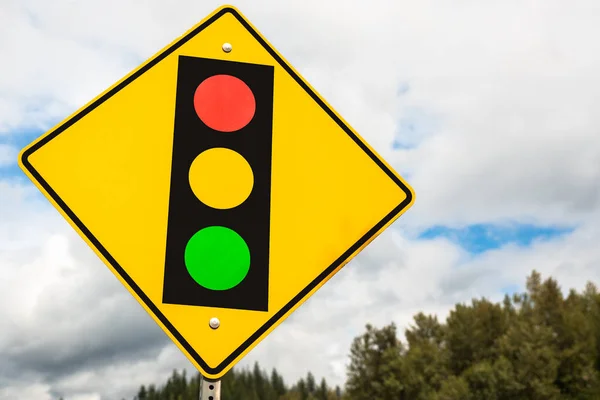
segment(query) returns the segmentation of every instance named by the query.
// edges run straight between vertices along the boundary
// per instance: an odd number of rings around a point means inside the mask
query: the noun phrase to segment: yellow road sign
[[[22,169],[206,378],[218,379],[410,206],[415,199],[411,188],[311,87],[236,9],[228,6],[218,10],[22,151],[19,160]]]

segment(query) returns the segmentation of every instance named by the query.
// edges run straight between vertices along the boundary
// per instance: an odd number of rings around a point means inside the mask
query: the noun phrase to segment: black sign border
[[[379,233],[381,229],[411,204],[413,197],[413,193],[353,132],[321,99],[266,42],[234,8],[224,7],[208,19],[140,68],[120,83],[63,124],[23,152],[21,161],[23,165],[58,205],[132,289],[204,371],[212,375],[218,375],[274,325],[290,310],[307,296],[319,284],[330,277],[338,267],[348,261],[349,257]],[[389,213],[292,299],[234,351],[220,364],[213,368],[208,365],[162,313],[68,206],[49,185],[41,175],[31,164],[28,159],[32,154],[78,121],[162,60],[227,13],[232,14],[280,65],[313,99],[398,186],[406,194],[406,198]]]

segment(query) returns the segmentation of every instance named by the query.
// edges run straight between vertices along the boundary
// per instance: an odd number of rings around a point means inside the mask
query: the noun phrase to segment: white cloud
[[[4,399],[43,400],[54,400],[49,394],[50,386],[46,384],[37,384],[25,383],[27,384],[17,385],[12,384],[8,386],[0,388],[0,399]]]
[[[298,2],[242,1],[237,4],[281,51],[371,143],[402,171],[408,173],[419,197],[409,220],[421,225],[436,222],[456,224],[495,219],[524,218],[551,223],[581,222],[599,203],[596,181],[600,174],[600,141],[594,131],[600,118],[594,110],[599,88],[600,45],[590,39],[599,35],[597,3],[592,0],[580,0],[568,3],[553,0],[540,7],[533,1],[478,2],[466,1],[449,6],[439,1],[413,3],[382,1],[372,2]],[[75,109],[195,23],[221,3],[184,1],[173,7],[157,2],[74,2],[10,1],[3,28],[11,39],[0,42],[0,49],[6,56],[0,81],[0,130],[29,125],[44,126]],[[400,119],[418,121],[417,133],[401,132],[401,140],[419,144],[418,148],[393,153],[390,149]],[[397,92],[403,84],[410,89],[402,96]],[[34,42],[36,51],[22,51]],[[432,126],[424,132],[423,124]]]
[[[442,321],[457,302],[470,302],[472,298],[486,297],[492,301],[502,301],[503,288],[514,283],[524,287],[526,278],[535,267],[545,279],[551,276],[558,281],[566,295],[571,287],[581,291],[587,281],[600,282],[600,251],[597,246],[600,230],[592,224],[573,235],[535,243],[530,249],[511,246],[475,257],[469,256],[443,239],[421,242],[408,241],[392,231],[387,232],[371,244],[358,259],[334,277],[287,321],[278,328],[248,356],[244,363],[250,363],[254,360],[267,360],[290,376],[310,370],[317,376],[325,376],[335,383],[344,381],[349,348],[353,338],[363,333],[365,323],[370,322],[380,327],[394,320],[402,333],[412,322],[412,317],[420,311],[437,315]]]
[[[600,139],[596,131],[600,117],[594,110],[600,90],[600,45],[589,39],[599,34],[597,3],[581,1],[566,3],[551,1],[539,8],[535,2],[518,2],[508,1],[476,6],[464,1],[465,7],[440,8],[423,27],[428,36],[397,35],[419,41],[422,50],[416,50],[404,40],[397,47],[409,50],[403,54],[411,89],[404,97],[404,104],[426,109],[439,120],[439,127],[432,137],[426,137],[417,148],[403,152],[396,165],[408,165],[419,200],[411,216],[422,224],[438,223],[459,224],[498,219],[528,219],[549,223],[573,223],[581,221],[598,209],[598,179],[600,175]]]
[[[100,380],[91,387],[93,380],[88,375],[109,375],[111,380],[121,382],[115,390],[131,390],[143,382],[126,380],[124,372],[114,373],[130,364],[140,366],[138,379],[145,380],[141,366],[147,369],[148,374],[164,372],[161,368],[171,368],[174,359],[180,367],[184,357],[177,349],[175,357],[167,350],[164,364],[158,352],[170,343],[167,337],[78,236],[67,225],[29,186],[0,180],[0,269],[2,276],[0,283],[0,378],[0,387],[8,387],[0,392],[0,399],[10,399],[12,391],[23,392],[18,398],[40,399],[56,390],[79,396],[97,396],[107,393],[99,389],[106,381]],[[156,362],[156,356],[160,362],[152,369],[147,365]]]
[[[533,267],[557,278],[564,288],[582,288],[587,279],[598,281],[599,201],[600,153],[599,118],[596,108],[600,85],[600,10],[595,0],[545,1],[543,7],[532,1],[426,1],[310,2],[242,1],[235,4],[359,132],[402,172],[417,192],[416,204],[392,229],[381,236],[242,361],[245,366],[258,359],[265,368],[276,367],[291,381],[309,370],[338,384],[343,378],[349,344],[368,321],[380,325],[394,321],[406,328],[413,314],[421,310],[444,317],[453,304],[479,295],[500,299],[503,286],[522,283]],[[0,398],[44,399],[57,392],[87,398],[130,396],[139,384],[163,381],[173,367],[190,365],[112,275],[30,185],[0,179],[0,367]],[[0,133],[8,135],[25,128],[47,127],[76,109],[221,4],[216,2],[179,1],[177,7],[158,1],[74,1],[8,0],[0,4]],[[508,246],[474,258],[443,239],[423,242],[413,240],[416,229],[433,224],[459,225],[498,220],[525,222],[580,224],[574,234],[524,248]],[[390,150],[395,140],[412,145],[411,149]]]
[[[0,358],[9,364],[8,388],[0,394],[2,400],[23,387],[23,393],[31,392],[31,399],[45,398],[39,393],[55,393],[82,398],[130,398],[141,383],[164,382],[173,368],[191,368],[190,364],[82,241],[63,224],[53,221],[56,230],[25,240],[26,230],[20,229],[15,220],[9,225],[21,251],[13,243],[13,251],[0,253],[0,267],[4,274],[0,290]],[[338,384],[343,381],[351,339],[362,333],[365,323],[370,322],[380,326],[395,321],[402,330],[409,325],[414,314],[421,310],[444,318],[453,304],[481,296],[500,301],[502,288],[513,283],[521,284],[534,266],[545,275],[556,276],[565,289],[572,287],[581,289],[587,279],[599,280],[600,271],[594,267],[600,260],[596,243],[600,234],[594,220],[571,236],[538,243],[527,249],[508,247],[474,258],[444,239],[413,241],[391,229],[376,239],[361,255],[333,278],[315,295],[243,359],[239,366],[250,366],[256,359],[266,368],[276,367],[290,382],[310,370],[318,377],[325,376],[330,383]],[[5,184],[2,199],[13,198],[19,205],[10,206],[15,212],[36,209],[23,201],[22,186]],[[36,216],[41,220],[54,213],[47,208]]]
[[[158,384],[166,381],[174,369],[186,368],[186,371],[190,377],[191,366],[180,351],[174,345],[167,345],[161,349],[157,349],[152,355],[134,360],[126,360],[94,368],[77,371],[70,375],[62,376],[55,380],[51,384],[45,383],[42,377],[30,377],[30,380],[15,380],[0,389],[0,399],[39,400],[55,400],[61,396],[66,399],[89,400],[119,399],[124,398],[131,399],[138,390],[141,384],[147,385],[153,382]]]

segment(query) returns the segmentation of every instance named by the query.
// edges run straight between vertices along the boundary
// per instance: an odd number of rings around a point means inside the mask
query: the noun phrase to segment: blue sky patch
[[[419,239],[431,239],[439,237],[444,237],[459,245],[471,253],[479,254],[489,250],[496,249],[508,244],[516,244],[522,246],[529,246],[535,240],[545,240],[568,234],[572,232],[575,228],[555,227],[547,227],[528,224],[520,224],[516,223],[509,225],[481,224],[470,225],[463,228],[451,228],[443,226],[435,226],[427,229],[419,235]]]
[[[25,174],[21,170],[18,165],[17,158],[18,154],[22,149],[40,136],[45,133],[45,130],[35,129],[17,129],[0,136],[0,145],[6,145],[14,147],[16,154],[13,162],[8,164],[0,165],[0,179],[12,178],[16,177],[21,178],[25,178]]]
[[[396,150],[414,148],[427,137],[435,133],[438,129],[440,124],[438,118],[428,110],[420,107],[412,106],[407,106],[402,108],[402,115],[397,122],[396,132],[392,144],[392,148]],[[407,87],[405,92],[409,92]]]
[[[511,296],[516,293],[521,293],[523,290],[520,285],[516,284],[509,284],[501,289],[502,293]]]
[[[401,96],[407,93],[410,89],[410,87],[408,83],[407,82],[403,82],[398,86],[397,93],[400,97]]]

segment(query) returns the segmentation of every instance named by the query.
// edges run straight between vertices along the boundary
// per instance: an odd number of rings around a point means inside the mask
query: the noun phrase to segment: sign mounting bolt
[[[219,328],[220,324],[220,320],[218,318],[214,317],[212,318],[211,318],[209,322],[209,326],[213,329],[215,329]]]
[[[231,52],[232,48],[232,45],[229,43],[224,43],[222,46],[222,50],[227,53]]]

